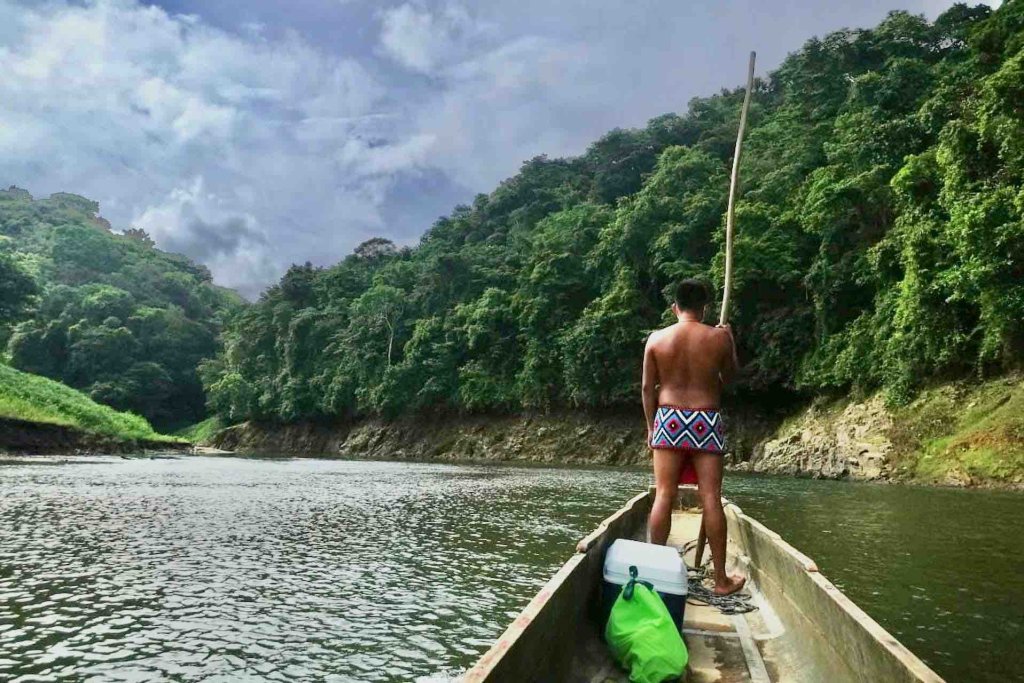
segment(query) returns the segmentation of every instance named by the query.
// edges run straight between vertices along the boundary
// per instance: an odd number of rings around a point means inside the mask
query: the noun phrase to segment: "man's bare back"
[[[735,351],[731,332],[728,327],[711,327],[695,320],[687,320],[656,331],[649,338],[645,355],[645,365],[649,362],[654,364],[658,384],[657,401],[659,405],[681,406],[694,410],[715,410],[719,408],[723,383],[730,382],[736,371]]]
[[[649,519],[649,538],[652,543],[665,544],[670,533],[672,508],[681,474],[694,473],[703,507],[703,526],[711,547],[715,578],[714,592],[725,595],[741,590],[744,578],[728,575],[725,568],[727,527],[721,501],[721,484],[725,446],[722,436],[722,416],[718,413],[723,385],[733,379],[738,367],[732,330],[727,326],[716,328],[702,323],[710,297],[707,285],[699,280],[684,280],[678,284],[672,310],[678,323],[650,334],[644,353],[641,393],[648,433],[647,443],[652,450],[656,493]]]

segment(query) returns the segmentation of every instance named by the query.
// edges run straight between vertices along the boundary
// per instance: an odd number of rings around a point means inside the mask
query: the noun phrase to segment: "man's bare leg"
[[[738,591],[745,583],[745,578],[727,575],[725,570],[726,558],[727,526],[721,501],[721,486],[723,466],[723,457],[719,454],[700,452],[694,452],[693,458],[698,480],[698,487],[703,507],[703,517],[706,534],[711,551],[715,575],[714,593],[721,595],[726,595]]]
[[[655,544],[664,545],[667,541],[671,527],[672,506],[677,492],[681,458],[679,453],[671,450],[663,449],[654,449],[653,454],[656,493],[654,503],[650,514],[648,532],[650,542]]]

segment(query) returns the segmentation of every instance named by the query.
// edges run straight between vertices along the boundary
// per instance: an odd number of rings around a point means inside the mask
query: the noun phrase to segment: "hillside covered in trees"
[[[845,30],[808,42],[756,87],[742,169],[743,193],[738,206],[734,325],[745,365],[740,391],[746,396],[884,389],[893,402],[906,401],[928,378],[972,376],[1020,366],[1024,346],[1024,1],[1009,0],[998,11],[957,5],[933,22],[897,11],[872,30]],[[666,322],[668,291],[679,277],[702,276],[721,284],[723,217],[742,90],[693,100],[685,114],[659,116],[641,130],[613,130],[576,159],[534,158],[492,192],[438,220],[415,248],[399,248],[384,239],[370,240],[333,268],[294,267],[224,331],[225,351],[201,369],[214,411],[231,420],[251,418],[283,421],[413,411],[510,411],[568,406],[597,408],[637,403],[641,349],[648,331]]]
[[[235,293],[212,285],[209,271],[182,256],[159,251],[140,229],[116,235],[100,216],[98,204],[82,197],[61,193],[37,201],[23,189],[0,190],[0,348],[6,347],[10,363],[17,369],[58,380],[80,390],[99,403],[143,416],[164,431],[200,421],[206,413],[204,389],[196,373],[199,362],[216,354],[224,315],[242,303]]]

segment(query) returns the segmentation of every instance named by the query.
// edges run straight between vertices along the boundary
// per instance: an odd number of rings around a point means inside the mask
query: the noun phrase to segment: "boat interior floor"
[[[742,682],[765,683],[792,679],[779,676],[780,667],[785,670],[785,661],[775,661],[782,649],[773,652],[772,641],[784,632],[781,623],[755,586],[749,580],[744,590],[750,592],[758,610],[739,615],[725,615],[715,608],[690,601],[685,607],[683,635],[689,654],[689,662],[684,679],[688,683],[737,683]],[[628,673],[616,666],[595,624],[592,632],[573,662],[572,683],[615,683],[629,681]],[[697,537],[701,518],[699,509],[684,509],[673,512],[672,528],[668,544],[681,549]],[[744,558],[729,553],[727,565],[729,570],[746,575]],[[685,556],[687,566],[692,568],[695,558],[692,548]]]

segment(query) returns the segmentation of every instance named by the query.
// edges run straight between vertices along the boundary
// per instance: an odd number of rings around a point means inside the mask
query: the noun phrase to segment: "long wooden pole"
[[[733,162],[727,211],[726,240],[726,256],[724,290],[720,316],[720,324],[725,325],[728,320],[728,313],[732,281],[734,221],[734,213],[742,145],[753,85],[755,66],[756,52],[750,51],[747,84],[741,114]],[[702,515],[695,552],[695,568],[699,568],[702,563],[706,540],[705,523]]]
[[[733,258],[734,215],[742,146],[753,85],[756,54],[753,50],[750,54],[747,85],[742,108],[733,162],[727,212],[725,277],[720,319],[722,325],[727,324],[732,280]]]

